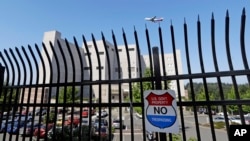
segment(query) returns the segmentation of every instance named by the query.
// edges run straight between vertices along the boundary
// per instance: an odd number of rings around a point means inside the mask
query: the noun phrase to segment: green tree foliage
[[[235,100],[236,98],[235,94],[236,92],[236,91],[233,85],[231,84],[222,83],[222,93],[221,93],[220,92],[219,87],[217,83],[207,83],[208,93],[210,101],[211,100],[220,100],[221,98],[221,94],[222,94],[224,95],[224,99],[229,100]],[[204,84],[202,83],[193,83],[193,87],[195,99],[198,101],[206,101],[206,99],[204,89]],[[248,84],[242,84],[238,85],[238,89],[237,92],[239,93],[240,97],[240,99],[250,99],[250,88]],[[226,107],[230,112],[237,113],[239,107],[236,105],[230,105]],[[191,89],[190,87],[190,83],[188,83],[185,85],[185,89],[189,90],[188,91],[189,100],[192,99]],[[250,105],[242,105],[242,108],[244,112],[249,113],[250,111]]]
[[[145,81],[141,83],[140,82],[134,83],[132,89],[133,102],[138,103],[142,102],[141,101],[142,95],[143,97],[143,92],[146,90],[152,90],[153,88],[152,82],[150,81]],[[143,77],[151,77],[151,72],[150,68],[146,68],[144,73]],[[134,110],[140,114],[142,113],[142,108],[140,107],[134,107]],[[167,86],[164,87],[164,85],[162,88],[166,88],[165,87],[170,88],[168,87],[170,82],[170,81],[167,82]],[[126,101],[129,101],[129,99],[126,99]],[[164,84],[163,82],[162,84]]]
[[[0,98],[0,102],[1,104],[8,103],[13,103],[11,104],[17,103],[19,102],[19,98],[20,92],[16,89],[15,88],[13,89],[4,87],[2,90],[2,92]],[[17,107],[13,107],[2,106],[0,107],[1,111],[3,109],[4,111],[11,110],[13,108],[15,109],[13,110],[17,110]],[[18,96],[16,99],[17,94]],[[6,86],[6,84],[3,85]]]
[[[144,81],[142,84],[138,82],[133,84],[132,90],[133,102],[138,103],[142,102],[141,101],[141,97],[143,96],[143,91],[152,89],[152,82],[150,81]],[[150,77],[151,75],[151,70],[148,68],[146,68],[144,74],[143,78],[144,77]],[[134,109],[137,113],[141,114],[142,112],[142,108],[140,107],[134,107]],[[129,99],[126,99],[126,101],[129,101]]]
[[[65,88],[61,88],[59,92],[58,102],[61,103],[73,103],[74,100],[75,102],[80,100],[80,97],[78,93],[79,93],[79,90],[71,86],[69,86]]]
[[[143,95],[143,91],[152,89],[152,82],[150,81],[146,81],[142,83],[142,86],[141,85],[139,82],[133,84],[132,92],[133,98],[133,102],[140,103],[141,101],[141,96]],[[151,75],[151,70],[148,68],[147,67],[144,73],[144,77],[150,77]],[[141,87],[142,87],[142,91],[141,92]]]

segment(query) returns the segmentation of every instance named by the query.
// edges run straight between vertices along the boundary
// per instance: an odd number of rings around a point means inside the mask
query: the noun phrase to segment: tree
[[[250,88],[246,89],[246,91],[241,94],[242,99],[250,99],[250,89],[248,89]],[[250,106],[248,105],[242,105],[242,108],[245,113],[250,113]]]
[[[236,99],[235,96],[235,91],[233,85],[227,95],[227,98],[230,100],[235,100]],[[228,108],[229,111],[233,113],[238,111],[238,106],[236,105],[229,105]]]
[[[148,90],[154,89],[153,88],[152,83],[151,81],[145,81],[141,83],[140,82],[134,83],[132,87],[132,92],[133,102],[137,103],[141,103],[142,101],[141,102],[141,98],[143,95],[143,91]],[[146,68],[144,73],[143,77],[151,77],[151,72],[150,68]],[[135,107],[134,109],[137,113],[141,114],[142,112],[142,108],[140,107]],[[168,85],[169,87],[170,80],[169,82],[168,80],[167,85],[166,87],[169,88]],[[129,99],[126,99],[126,101],[129,101]]]
[[[5,88],[7,87],[3,88],[0,99],[0,103],[2,104],[11,103],[11,104],[18,103],[19,101],[20,91],[18,89],[14,88]],[[1,106],[0,108],[2,111],[11,110],[11,108],[15,108],[12,110],[16,111],[17,109],[17,107]],[[6,83],[4,83],[4,86],[6,86]],[[16,97],[17,95],[17,99]]]
[[[74,87],[74,90],[72,86],[68,86],[65,88],[61,88],[59,92],[58,102],[61,103],[65,103],[63,102],[68,103],[73,103],[73,101],[78,101],[80,100],[80,96],[78,95],[79,91],[79,90],[75,88]],[[66,92],[65,90],[66,88]],[[64,100],[65,98],[65,102]]]

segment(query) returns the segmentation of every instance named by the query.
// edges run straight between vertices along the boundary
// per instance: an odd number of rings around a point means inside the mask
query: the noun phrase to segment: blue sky
[[[248,0],[204,0],[200,1],[194,0],[134,0],[105,0],[100,1],[94,0],[88,0],[82,1],[78,0],[72,1],[60,0],[48,0],[36,1],[28,0],[20,1],[6,0],[0,2],[0,15],[1,19],[0,26],[0,52],[4,49],[23,46],[26,47],[29,43],[32,47],[36,43],[40,46],[42,42],[44,32],[52,30],[56,30],[62,33],[62,37],[72,41],[73,35],[80,41],[83,34],[87,39],[91,39],[92,32],[98,41],[102,31],[107,39],[111,41],[111,32],[113,29],[119,44],[123,44],[122,37],[122,30],[123,28],[130,44],[135,43],[133,33],[135,27],[139,37],[139,43],[143,54],[147,54],[145,38],[145,26],[146,24],[150,34],[151,46],[159,46],[158,29],[159,25],[156,23],[151,23],[144,20],[145,17],[150,17],[154,16],[163,17],[164,21],[161,24],[164,38],[163,41],[166,52],[172,52],[172,47],[170,35],[170,26],[172,21],[175,32],[176,48],[180,49],[182,53],[183,67],[184,73],[186,71],[185,55],[183,33],[183,29],[184,17],[188,25],[190,49],[192,62],[193,72],[200,72],[198,57],[197,40],[196,30],[198,15],[200,19],[202,28],[202,43],[204,55],[205,67],[206,71],[213,71],[210,38],[210,19],[213,12],[216,22],[216,46],[221,57],[219,64],[222,70],[228,70],[225,54],[225,44],[224,37],[225,19],[226,11],[229,10],[230,20],[230,35],[235,69],[242,69],[241,57],[239,47],[240,21],[243,7],[245,8],[247,17],[246,26],[246,45],[249,51],[250,41],[249,43],[250,33],[250,21],[249,23],[250,5]]]

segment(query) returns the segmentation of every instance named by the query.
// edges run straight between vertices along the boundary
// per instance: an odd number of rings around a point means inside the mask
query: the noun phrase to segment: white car
[[[230,120],[234,123],[239,124],[243,124],[241,122],[241,118],[239,117],[229,117]]]
[[[108,116],[108,112],[104,110],[103,111],[102,109],[101,114],[102,119],[103,117],[107,117]],[[96,116],[99,117],[99,112],[96,112]]]

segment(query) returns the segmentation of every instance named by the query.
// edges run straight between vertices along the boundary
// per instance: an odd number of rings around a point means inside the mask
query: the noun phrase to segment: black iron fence
[[[96,41],[93,34],[91,42],[87,42],[83,35],[82,40],[83,49],[81,48],[75,37],[72,44],[67,39],[63,40],[57,36],[58,32],[53,32],[54,38],[49,42],[45,42],[39,47],[38,45],[4,50],[0,52],[1,64],[0,72],[1,90],[0,106],[1,110],[1,140],[37,140],[41,139],[48,140],[105,140],[147,140],[147,129],[145,129],[145,117],[143,91],[150,89],[166,89],[171,88],[175,90],[177,95],[178,115],[178,121],[180,125],[180,134],[153,133],[154,140],[211,140],[215,141],[220,139],[229,140],[229,128],[232,110],[238,114],[241,124],[249,124],[246,120],[247,109],[250,105],[250,97],[243,97],[237,77],[246,78],[244,84],[247,96],[249,89],[250,74],[245,43],[245,28],[246,22],[245,9],[243,9],[240,28],[239,46],[238,48],[241,52],[242,62],[244,67],[240,69],[234,69],[230,47],[229,16],[227,11],[225,22],[225,37],[226,63],[230,70],[219,71],[218,59],[223,59],[217,52],[215,33],[215,22],[213,14],[211,21],[211,45],[212,55],[210,59],[214,61],[211,66],[216,71],[206,72],[204,65],[204,56],[201,35],[201,22],[197,20],[197,47],[199,59],[195,62],[200,64],[201,73],[192,73],[190,57],[194,52],[190,53],[187,22],[184,23],[184,49],[182,50],[186,66],[187,72],[182,72],[183,66],[179,66],[180,58],[177,50],[173,24],[170,28],[172,47],[164,46],[162,32],[162,27],[158,27],[159,39],[159,46],[152,51],[148,29],[145,30],[148,58],[148,62],[146,64],[140,51],[146,46],[141,47],[136,30],[133,35],[128,36],[134,36],[135,44],[132,48],[127,41],[127,36],[123,30],[123,47],[118,46],[116,37],[112,31],[112,43],[108,42],[102,33],[102,41]],[[173,74],[168,74],[166,62],[172,62],[164,57],[166,48],[172,48]],[[214,112],[220,113],[224,119],[222,129],[217,129],[217,123],[214,119]],[[223,80],[226,76],[231,81],[230,85],[232,97],[227,96],[229,92],[225,90]],[[213,79],[218,93],[215,98],[212,96],[209,79]],[[196,90],[197,79],[202,88],[202,93]],[[205,110],[207,114],[199,114],[200,109]],[[181,89],[185,86],[186,92],[186,98]],[[196,96],[203,94],[203,100]]]

